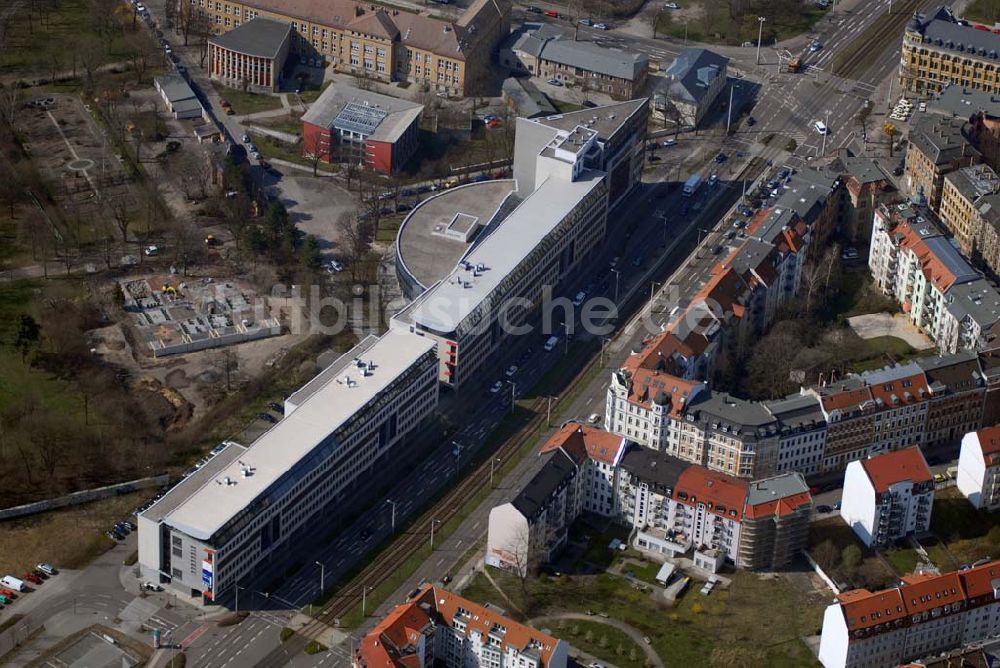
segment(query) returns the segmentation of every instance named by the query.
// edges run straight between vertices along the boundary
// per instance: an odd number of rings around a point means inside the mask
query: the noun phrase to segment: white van
[[[550,336],[544,345],[544,349],[547,353],[553,351],[558,344],[559,337],[555,336]]]
[[[25,585],[23,581],[10,575],[7,575],[0,579],[0,585],[15,591],[18,592],[23,592],[25,589]]]
[[[828,130],[827,126],[821,121],[815,121],[814,127],[818,133],[823,135],[827,134]]]

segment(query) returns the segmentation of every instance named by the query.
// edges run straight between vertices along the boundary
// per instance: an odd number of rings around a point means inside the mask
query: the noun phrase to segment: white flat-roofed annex
[[[232,462],[194,491],[162,519],[168,525],[198,540],[207,540],[228,521],[243,509],[381,391],[389,386],[424,354],[435,347],[435,342],[431,339],[400,330],[389,330],[365,350],[361,344],[340,357],[332,366],[343,365],[343,372],[333,376],[292,412],[253,442],[238,460]],[[366,377],[353,362],[359,348],[363,349],[361,360],[372,363],[372,369]],[[241,463],[253,468],[253,474],[243,478]],[[344,381],[345,375],[351,378],[350,386]],[[226,476],[236,484],[225,484]]]
[[[585,170],[573,181],[550,176],[543,182],[486,238],[467,253],[449,275],[422,295],[409,315],[413,322],[441,334],[453,332],[516,268],[546,236],[552,232],[564,219],[589,193],[600,185],[605,174],[595,170]],[[481,272],[469,271],[462,267],[465,263],[486,268]]]

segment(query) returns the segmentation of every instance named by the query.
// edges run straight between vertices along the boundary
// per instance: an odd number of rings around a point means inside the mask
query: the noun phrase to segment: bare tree
[[[670,15],[656,9],[645,14],[644,17],[652,29],[652,35],[653,39],[657,38],[658,29],[661,21],[666,16],[665,22],[669,22]]]
[[[226,389],[227,393],[232,391],[232,382],[233,374],[239,369],[239,358],[235,347],[230,346],[221,349],[217,356],[217,365],[219,369],[225,376]]]
[[[122,237],[123,244],[128,242],[128,231],[133,219],[132,213],[126,197],[123,195],[110,200],[109,204],[116,226]]]

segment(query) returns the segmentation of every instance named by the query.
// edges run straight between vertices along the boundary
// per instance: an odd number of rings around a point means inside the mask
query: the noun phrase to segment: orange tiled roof
[[[691,506],[702,503],[713,513],[741,522],[744,505],[746,501],[749,485],[747,481],[699,466],[690,466],[681,473],[673,491],[673,500]]]
[[[1000,464],[1000,425],[990,427],[978,430],[976,433],[981,451],[987,464],[992,465]]]
[[[544,454],[562,448],[577,464],[581,464],[588,458],[612,465],[616,464],[627,442],[625,438],[598,428],[573,422],[565,425],[551,436],[541,448],[540,453]]]
[[[812,500],[811,496],[808,492],[804,492],[754,505],[747,505],[744,511],[744,516],[750,519],[757,519],[770,516],[783,517],[794,513],[802,506],[811,504]]]
[[[827,412],[837,410],[846,411],[867,401],[872,401],[872,396],[868,386],[864,386],[856,389],[845,389],[841,391],[823,395],[821,399],[822,408]]]
[[[878,383],[873,383],[869,386],[873,397],[876,401],[881,400],[882,406],[889,407],[918,403],[929,397],[930,393],[925,375],[921,372],[913,375]]]
[[[860,461],[877,493],[883,493],[888,491],[890,486],[896,483],[909,480],[915,483],[920,482],[931,482],[933,478],[919,447],[908,447],[872,457]]]
[[[628,401],[649,408],[660,392],[664,393],[670,401],[670,414],[675,416],[681,414],[702,385],[699,381],[686,380],[677,376],[662,372],[651,371],[647,369],[639,369],[632,374]]]
[[[849,632],[867,629],[898,620],[908,621],[911,616],[958,602],[968,603],[985,595],[988,601],[993,601],[995,584],[1000,587],[1000,562],[994,561],[984,565],[963,571],[946,573],[941,575],[919,574],[904,576],[902,586],[876,592],[860,589],[843,592],[837,597],[846,620]]]
[[[417,647],[421,636],[431,623],[430,616],[413,601],[396,607],[363,638],[360,644],[359,653],[367,668],[401,668],[411,666],[410,658]]]

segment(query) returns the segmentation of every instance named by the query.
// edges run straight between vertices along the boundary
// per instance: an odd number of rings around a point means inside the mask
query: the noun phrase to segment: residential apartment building
[[[507,617],[502,610],[488,605],[479,605],[440,587],[425,584],[417,595],[394,609],[363,637],[351,658],[351,668],[431,668],[438,665],[447,668],[465,668],[469,666],[496,668],[566,668],[569,648],[565,642]]]
[[[902,663],[987,639],[1000,630],[1000,562],[991,562],[981,566],[941,575],[917,574],[905,576],[899,586],[876,592],[860,589],[841,593],[824,614],[819,653],[819,659],[825,668],[892,668]]]
[[[435,413],[438,398],[437,363],[433,341],[403,332],[391,331],[379,338],[370,336],[343,355],[285,401],[285,416],[247,448],[232,444],[195,473],[184,479],[138,518],[139,565],[142,576],[210,601],[232,592],[234,584],[247,578],[274,556],[297,545],[297,537],[350,498],[366,491],[371,476]]]
[[[1000,93],[956,85],[948,85],[942,89],[938,95],[927,102],[927,112],[938,115],[967,121],[966,134],[973,145],[980,152],[983,161],[996,171],[1000,170]]]
[[[277,92],[282,82],[282,72],[292,39],[292,27],[286,22],[259,17],[250,20],[228,32],[210,37],[208,49],[210,77],[228,86],[258,92]]]
[[[415,103],[333,82],[329,84],[302,117],[302,154],[327,162],[361,164],[374,172],[387,175],[397,173],[409,160],[419,147],[419,122],[424,106]]]
[[[654,87],[652,102],[655,116],[668,123],[678,122],[687,127],[699,127],[726,85],[728,58],[703,48],[687,48],[682,50],[665,70]]]
[[[576,275],[605,240],[609,206],[623,197],[638,180],[645,128],[646,100],[639,100],[542,119],[518,119],[514,157],[514,187],[507,187],[487,219],[438,205],[446,199],[430,198],[414,209],[400,227],[397,246],[397,274],[404,289],[415,299],[393,318],[390,325],[432,338],[438,343],[441,381],[456,387],[476,377],[476,371],[536,309],[546,291],[558,291],[568,277]],[[474,192],[491,193],[498,184],[485,181],[450,191],[458,206],[477,205]],[[419,278],[412,257],[432,266],[425,272],[435,280]],[[449,255],[459,261],[447,274],[439,269]],[[492,231],[481,240],[476,237],[485,226]]]
[[[622,437],[588,426],[570,423],[555,433],[543,446],[540,454],[547,459],[540,470],[510,502],[494,507],[489,515],[487,548],[485,562],[489,565],[513,571],[523,575],[550,561],[566,545],[570,526],[584,510],[611,517],[616,512],[616,469],[628,442]]]
[[[1000,426],[992,426],[967,433],[963,438],[958,462],[957,487],[975,508],[993,510],[1000,508]]]
[[[977,355],[966,350],[952,355],[937,357],[931,356],[919,358],[914,362],[923,370],[930,395],[926,411],[926,425],[923,432],[925,450],[933,450],[943,447],[954,447],[967,432],[972,431],[984,424],[984,408],[986,396],[986,385],[985,376]]]
[[[975,239],[971,259],[979,265],[989,275],[996,281],[1000,275],[1000,192],[986,195],[979,199],[979,204],[974,212],[972,226],[978,233]]]
[[[671,558],[690,553],[696,566],[714,573],[726,563],[750,570],[774,570],[788,565],[807,542],[812,503],[808,487],[799,473],[790,473],[752,482],[715,472],[648,449],[633,447],[622,457],[619,487],[624,520],[634,531],[633,546],[658,559]]]
[[[884,293],[894,297],[914,324],[935,341],[942,353],[953,353],[962,350],[978,350],[989,346],[995,339],[1000,318],[1000,294],[977,272],[940,231],[932,213],[923,207],[901,204],[895,207],[881,206],[875,214],[869,260],[869,266],[876,284]]]
[[[1000,35],[988,26],[973,26],[956,18],[949,7],[942,6],[929,15],[915,14],[905,28],[899,69],[899,80],[905,91],[920,96],[927,96],[950,84],[1000,94],[1000,61],[997,56],[1000,51]]]
[[[967,138],[967,121],[960,118],[944,118],[933,115],[921,115],[912,125],[908,136],[909,142],[905,159],[904,176],[902,183],[904,191],[915,198],[922,194],[928,204],[935,212],[939,210],[945,175],[957,170],[980,162],[981,156]]]
[[[939,213],[942,223],[958,244],[963,254],[972,258],[976,239],[981,238],[984,221],[980,213],[980,207],[988,201],[1000,202],[1000,198],[996,197],[1000,191],[1000,178],[987,164],[978,164],[959,169],[945,176]],[[991,196],[993,200],[986,200]]]
[[[474,0],[455,22],[435,18],[427,14],[403,11],[352,0],[331,0],[327,2],[260,0],[237,1],[207,0],[180,0],[189,3],[191,11],[206,14],[215,34],[222,34],[238,28],[255,18],[262,17],[289,24],[292,30],[290,53],[304,64],[333,67],[338,71],[384,81],[407,81],[440,94],[460,96],[483,94],[492,76],[491,62],[500,42],[510,31],[510,0]]]
[[[499,62],[515,75],[527,75],[545,80],[556,80],[565,85],[579,87],[583,92],[595,91],[607,94],[617,100],[629,100],[641,95],[646,85],[649,64],[647,55],[616,48],[606,48],[593,41],[574,39],[573,33],[550,23],[538,24],[526,24],[525,29],[512,35],[500,50]]]
[[[838,158],[838,167],[844,181],[844,194],[841,227],[848,238],[863,256],[870,244],[874,211],[882,204],[890,202],[898,195],[890,179],[879,167],[875,161],[869,158],[844,155]]]
[[[840,515],[867,547],[885,548],[910,535],[923,533],[929,531],[934,491],[934,480],[919,447],[908,447],[850,462],[846,467]]]

